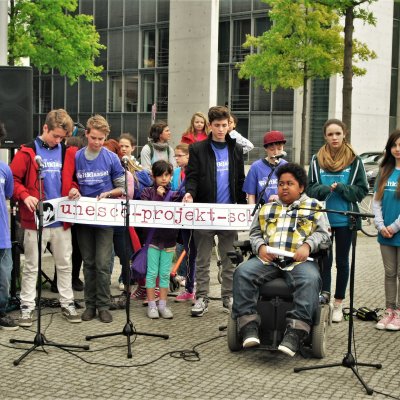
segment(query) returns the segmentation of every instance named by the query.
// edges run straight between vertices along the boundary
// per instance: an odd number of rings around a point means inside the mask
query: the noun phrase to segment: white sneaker
[[[195,317],[201,317],[205,314],[204,313],[208,312],[208,299],[201,297],[197,299],[194,305],[191,310],[191,315]]]
[[[166,307],[162,308],[158,308],[159,315],[163,318],[166,319],[171,319],[173,318],[173,314],[170,308],[169,307]]]
[[[375,326],[375,328],[380,330],[384,330],[388,327],[387,326],[392,320],[394,316],[394,314],[393,309],[389,308],[387,308],[383,316],[377,323]]]
[[[148,307],[147,312],[147,316],[151,319],[158,319],[159,317],[159,312],[157,308],[158,307]]]
[[[342,303],[339,303],[335,302],[333,306],[333,310],[332,319],[333,322],[341,322],[343,319],[343,310]]]

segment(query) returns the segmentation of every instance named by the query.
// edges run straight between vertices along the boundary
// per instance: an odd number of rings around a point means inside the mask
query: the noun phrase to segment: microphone
[[[129,161],[129,157],[125,155],[121,158],[122,163],[126,166],[127,165]]]
[[[276,155],[269,157],[274,159],[277,160],[281,158],[283,158],[287,156],[287,153],[284,151],[282,151],[281,154]]]
[[[44,166],[44,164],[41,156],[40,155],[36,155],[35,157],[35,161],[39,167],[39,168],[43,168]]]

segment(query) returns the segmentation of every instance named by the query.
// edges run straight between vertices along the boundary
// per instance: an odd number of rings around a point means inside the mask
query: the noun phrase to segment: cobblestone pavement
[[[230,352],[227,346],[225,332],[220,332],[219,327],[226,324],[227,314],[223,313],[221,300],[211,301],[208,313],[201,318],[190,318],[190,304],[174,303],[171,297],[170,303],[174,312],[174,320],[150,320],[145,315],[145,308],[137,302],[131,303],[131,319],[137,331],[168,334],[169,340],[145,336],[137,336],[132,345],[133,359],[127,359],[126,336],[116,336],[86,342],[85,336],[109,332],[121,332],[127,318],[124,310],[113,311],[114,322],[110,324],[104,324],[96,320],[79,324],[70,324],[62,318],[59,308],[46,307],[43,311],[42,331],[49,341],[80,345],[90,344],[90,351],[68,352],[52,347],[45,347],[46,352],[36,351],[28,355],[19,366],[14,366],[12,361],[19,357],[28,346],[8,343],[10,338],[30,340],[34,339],[34,329],[22,329],[12,332],[0,331],[1,352],[0,363],[1,376],[0,389],[3,399],[171,399],[176,398],[209,399],[359,399],[367,397],[363,388],[351,370],[342,366],[293,374],[293,367],[318,365],[340,362],[347,351],[348,322],[333,325],[329,332],[327,357],[323,359],[304,359],[300,355],[290,358],[280,353],[263,351],[242,351],[235,353]],[[377,391],[400,397],[400,333],[374,330],[374,323],[355,319],[356,354],[360,362],[382,363],[383,369],[359,367],[360,374],[370,387]],[[383,307],[383,269],[378,245],[375,239],[359,234],[356,267],[355,307],[367,306],[371,308]],[[212,267],[212,296],[219,297],[216,262]],[[191,358],[185,359],[183,350],[194,349],[198,351],[200,360],[196,362]],[[117,279],[119,265],[113,274],[112,289],[114,294],[118,294]],[[52,266],[51,259],[45,256],[44,269],[52,276]],[[56,296],[45,288],[42,295],[47,298]],[[373,397],[380,399],[386,397],[374,391]],[[76,300],[82,299],[83,294],[77,291]]]

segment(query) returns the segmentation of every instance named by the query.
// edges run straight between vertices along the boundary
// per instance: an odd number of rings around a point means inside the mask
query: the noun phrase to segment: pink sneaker
[[[192,301],[192,304],[195,300],[195,293],[189,293],[189,292],[185,290],[185,291],[181,293],[175,298],[175,302],[181,302],[188,301]]]
[[[398,310],[394,310],[392,320],[387,324],[386,329],[388,330],[395,331],[399,331],[400,329],[400,309],[396,309]]]
[[[384,330],[388,327],[387,326],[392,320],[394,316],[394,312],[393,309],[389,308],[387,308],[382,318],[379,320],[375,326],[375,328],[380,330]]]
[[[134,300],[144,300],[146,297],[146,288],[142,286],[138,286],[135,291],[131,294],[131,299]]]

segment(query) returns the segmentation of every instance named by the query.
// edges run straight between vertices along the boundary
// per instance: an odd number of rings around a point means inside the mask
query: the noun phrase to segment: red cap
[[[273,143],[277,143],[281,142],[282,143],[286,143],[286,140],[283,133],[280,131],[268,131],[264,136],[264,146],[266,146]]]

